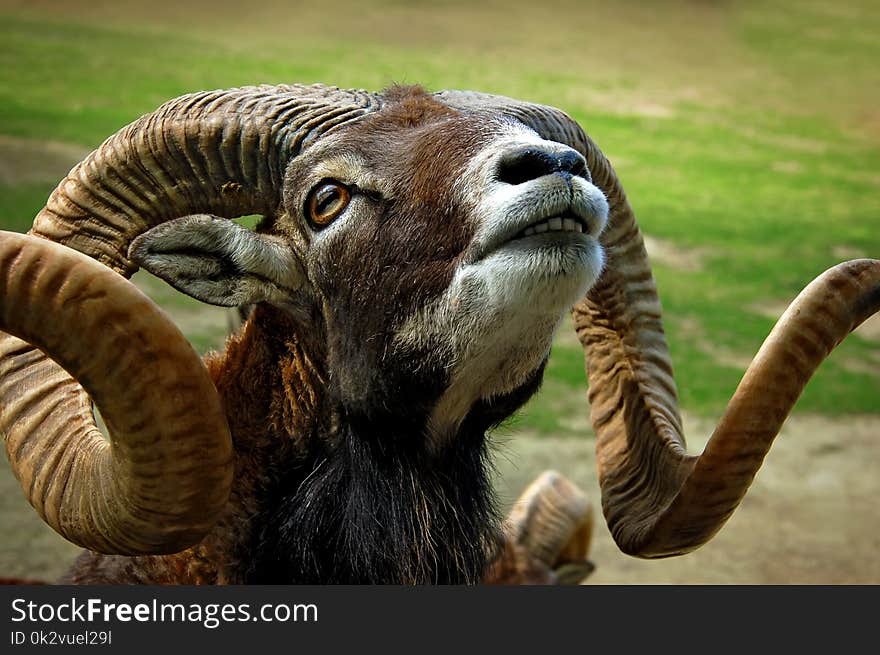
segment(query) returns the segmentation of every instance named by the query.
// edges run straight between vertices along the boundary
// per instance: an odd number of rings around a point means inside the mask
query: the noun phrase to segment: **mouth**
[[[587,181],[580,178],[563,179],[559,176],[546,176],[532,182],[514,186],[504,185],[488,204],[483,227],[478,233],[468,261],[473,263],[500,251],[520,257],[545,254],[545,248],[553,248],[557,257],[564,250],[580,251],[599,238],[608,218],[608,204],[602,191]]]

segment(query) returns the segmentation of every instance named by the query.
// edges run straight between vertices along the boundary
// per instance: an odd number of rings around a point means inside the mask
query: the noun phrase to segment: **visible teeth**
[[[586,230],[581,222],[576,219],[565,217],[552,217],[533,225],[523,230],[521,236],[525,237],[545,233],[549,231],[575,232],[582,233]]]

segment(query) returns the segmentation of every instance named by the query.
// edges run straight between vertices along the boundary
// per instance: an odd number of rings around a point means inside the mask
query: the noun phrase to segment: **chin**
[[[560,315],[584,296],[600,277],[604,264],[604,254],[600,245],[594,238],[582,237],[575,242],[556,242],[546,237],[531,237],[515,241],[462,271],[462,288],[482,287],[481,304],[487,309],[500,310],[504,308],[524,318],[535,315]]]

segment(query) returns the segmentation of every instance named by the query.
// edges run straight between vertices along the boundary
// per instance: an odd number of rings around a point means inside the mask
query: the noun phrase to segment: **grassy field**
[[[0,228],[24,231],[66,169],[107,136],[170,97],[197,90],[259,83],[318,82],[377,90],[393,82],[422,83],[430,89],[471,88],[560,106],[580,121],[614,163],[649,241],[683,406],[689,415],[711,422],[721,412],[749,361],[788,302],[818,273],[843,259],[880,255],[880,16],[874,2],[553,2],[490,1],[297,3],[268,0],[240,15],[240,4],[221,0],[171,3],[0,1]],[[796,412],[831,416],[880,415],[880,321],[874,320],[840,347],[809,384]],[[504,430],[560,440],[589,434],[582,354],[568,329],[557,338],[542,391]],[[139,273],[140,284],[171,312],[201,351],[220,345],[227,330],[224,313],[203,307]]]
[[[0,179],[0,227],[24,231],[67,165],[121,126],[173,96],[194,90],[264,82],[319,81],[378,90],[393,81],[420,82],[431,88],[474,88],[559,105],[583,123],[616,165],[652,247],[684,408],[707,416],[719,413],[782,307],[815,275],[841,259],[880,253],[880,121],[876,65],[880,47],[872,36],[880,23],[875,12],[805,3],[732,9],[695,3],[627,4],[615,11],[572,2],[551,13],[549,26],[528,3],[472,9],[468,3],[382,3],[362,21],[343,2],[331,21],[317,4],[296,14],[280,3],[256,14],[240,29],[231,5],[194,2],[159,13],[122,2],[113,9],[91,9],[91,3],[63,3],[52,12],[33,2],[4,4],[0,44],[0,154],[9,160],[27,153],[37,169],[26,176],[16,170]],[[880,350],[876,341],[855,336],[824,367],[800,400],[800,410],[836,414],[880,411],[877,395]],[[560,339],[550,366],[545,397],[564,398],[583,387],[584,377],[577,344]],[[574,433],[561,409],[582,411],[579,392],[575,408],[539,399],[518,418],[519,424],[539,432]],[[189,332],[199,348],[216,344],[223,333],[204,325]]]

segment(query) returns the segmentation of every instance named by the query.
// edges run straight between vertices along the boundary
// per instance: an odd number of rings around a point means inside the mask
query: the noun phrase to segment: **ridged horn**
[[[125,554],[175,552],[197,542],[211,526],[228,494],[230,482],[229,435],[225,422],[209,436],[170,432],[162,423],[166,418],[191,416],[203,425],[213,425],[218,399],[212,385],[190,394],[147,392],[136,378],[151,380],[166,373],[184,388],[168,360],[178,356],[195,366],[165,325],[149,338],[147,328],[161,325],[160,312],[134,297],[134,286],[105,268],[100,274],[79,259],[69,263],[56,247],[46,250],[5,235],[0,239],[5,292],[3,329],[21,335],[46,353],[5,334],[0,341],[0,431],[6,438],[8,456],[28,498],[42,516],[65,537],[92,550]],[[317,138],[378,108],[380,100],[369,93],[318,86],[263,86],[190,94],[173,100],[116,133],[69,172],[37,216],[30,234],[80,251],[127,278],[137,269],[128,259],[128,246],[136,236],[164,221],[195,213],[209,213],[230,218],[253,213],[272,214],[280,207],[283,176],[290,160]],[[109,448],[101,445],[87,392],[64,371],[65,367],[88,387],[111,432]],[[117,324],[140,336],[129,345],[143,353],[125,352]],[[133,367],[120,377],[112,362],[125,362]],[[168,345],[148,345],[154,338],[170,340]],[[145,313],[143,319],[114,308],[128,306],[131,314]],[[182,483],[182,472],[200,485]],[[91,341],[107,337],[110,343],[99,346]],[[69,273],[63,272],[62,261],[74,265]],[[99,318],[75,309],[79,304]],[[106,364],[107,381],[100,379]]]
[[[369,93],[319,86],[262,86],[189,94],[170,101],[111,136],[68,174],[52,193],[45,208],[38,213],[31,232],[88,254],[128,277],[137,269],[128,259],[127,248],[133,238],[161,222],[194,213],[208,213],[230,218],[248,214],[272,214],[280,206],[282,181],[288,162],[312,141],[378,107],[379,100]]]
[[[588,557],[592,538],[593,516],[592,508],[585,494],[564,476],[555,471],[545,471],[530,484],[514,504],[505,522],[505,533],[510,540],[551,569],[567,564],[584,562]]]
[[[607,195],[610,211],[608,226],[600,238],[607,254],[607,267],[597,284],[573,310],[575,328],[584,347],[604,514],[615,541],[624,552],[649,559],[687,553],[709,540],[729,518],[742,499],[784,421],[812,374],[833,348],[863,320],[880,309],[880,261],[860,260],[838,265],[809,285],[777,324],[746,373],[702,455],[687,455],[671,362],[661,320],[661,306],[641,234],[622,187],[610,163],[574,120],[555,108],[472,92],[449,91],[436,94],[443,101],[459,110],[505,114],[535,129],[543,138],[571,145],[586,157],[593,181]]]
[[[168,317],[130,282],[87,256],[43,239],[0,231],[0,326],[26,342],[4,333],[0,338],[0,427],[14,471],[30,501],[42,518],[65,538],[89,549],[105,552],[148,552],[180,550],[201,538],[213,524],[227,499],[232,476],[231,440],[220,400],[198,355]],[[113,440],[107,442],[94,423],[89,395],[100,408]],[[28,343],[52,354],[53,361]]]

